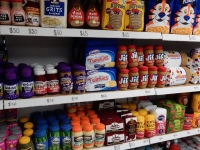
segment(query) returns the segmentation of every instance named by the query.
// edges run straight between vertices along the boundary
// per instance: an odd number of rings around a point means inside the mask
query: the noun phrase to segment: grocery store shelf
[[[3,110],[3,100],[0,100],[0,110]]]
[[[195,42],[200,42],[200,36],[192,35],[185,35],[171,34],[162,34],[162,37],[163,41],[180,41]]]
[[[86,37],[105,38],[115,38],[134,39],[162,39],[161,33],[144,32],[140,32],[120,31],[116,31],[100,30],[96,30],[80,29],[54,28],[48,28],[36,27],[32,27],[8,26],[2,26],[4,25],[0,26],[1,34],[2,35],[9,35],[28,36],[44,36],[63,37]]]
[[[155,90],[152,88],[148,88],[150,89],[139,89],[135,90],[117,91],[110,91],[102,92],[104,91],[98,92],[91,92],[83,94],[79,94],[63,95],[59,94],[55,95],[49,95],[37,97],[37,96],[34,97],[29,99],[25,99],[9,100],[4,100],[4,109],[16,108],[20,108],[38,106],[43,106],[61,104],[77,102],[92,101],[100,100],[115,99],[116,99],[132,97],[145,96],[155,95]]]
[[[152,144],[153,144],[161,142],[170,140],[177,139],[181,138],[195,135],[200,134],[200,128],[194,128],[190,130],[186,130],[174,133],[162,135],[153,137],[149,139],[151,145]]]
[[[155,88],[155,91],[156,95],[160,95],[171,94],[177,93],[192,92],[196,92],[200,91],[200,84],[195,84],[197,85],[193,84],[189,84],[185,85],[173,86],[161,88]]]

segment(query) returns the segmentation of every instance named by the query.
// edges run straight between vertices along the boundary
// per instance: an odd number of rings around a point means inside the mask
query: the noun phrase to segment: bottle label
[[[139,139],[144,138],[144,122],[137,122],[136,129],[136,138]]]
[[[34,93],[37,94],[42,94],[42,95],[47,93],[47,82],[45,81],[46,82],[40,81],[35,81],[34,84]]]
[[[12,85],[6,85],[5,83],[4,88],[4,97],[7,99],[12,99],[10,100],[14,99],[17,99],[19,95],[19,91],[18,84]]]
[[[68,15],[68,22],[71,26],[75,27],[79,27],[84,25],[84,23],[85,19],[83,10],[81,8],[80,4],[76,3],[77,4],[74,4]]]
[[[139,85],[147,85],[148,79],[148,74],[139,74]]]
[[[128,77],[126,77],[118,76],[118,88],[128,88]]]
[[[49,146],[48,144],[50,150],[51,148],[55,149],[53,148],[58,148],[59,150],[60,146],[60,137],[56,137],[52,136],[54,137],[49,136],[48,138],[49,142],[48,141]],[[51,135],[50,131],[49,134]]]
[[[67,150],[71,149],[71,132],[69,131],[61,131],[61,142],[60,140],[61,144],[61,149],[63,150]]]
[[[34,144],[35,144],[35,148],[38,150],[48,150],[48,141],[44,138],[46,137],[42,137],[40,138],[36,138]]]
[[[139,76],[133,76],[129,75],[129,86],[138,86]]]
[[[136,51],[132,51],[134,52],[128,52],[128,63],[133,63],[138,62],[138,56]]]
[[[6,141],[6,146],[7,150],[17,150],[16,146],[17,144],[18,139],[14,139],[16,140],[6,140],[5,143]]]
[[[50,93],[56,93],[60,92],[59,80],[49,80],[51,81],[47,81],[47,92]]]
[[[72,147],[75,148],[83,148],[83,137],[81,136],[76,137],[72,136]]]
[[[86,82],[86,76],[81,74],[78,76],[73,77],[75,78],[75,91],[80,91],[80,93],[84,93],[85,92]]]
[[[162,65],[164,61],[164,54],[162,53],[156,53],[155,58],[155,64],[159,64]]]
[[[155,136],[155,120],[146,120],[145,123],[145,135],[146,137],[150,137]]]
[[[20,96],[23,97],[32,97],[34,94],[33,90],[34,92],[34,82],[19,82],[19,86]]]
[[[131,118],[127,118],[125,119],[126,131],[126,142],[132,141],[136,139],[136,129],[137,121],[135,117]]]
[[[157,85],[165,85],[166,81],[166,75],[158,74],[157,81]]]
[[[63,94],[67,94],[71,93],[71,92],[73,88],[72,76],[68,76],[66,73],[65,77],[60,77],[60,85],[61,93]]]
[[[95,138],[94,143],[99,145],[100,144],[104,144],[105,138],[105,134],[100,134],[96,133],[95,136]]]
[[[0,11],[0,23],[3,24],[11,24],[11,18],[10,13],[10,9],[6,8],[2,8],[1,6]]]
[[[156,133],[157,135],[161,134],[165,134],[166,127],[166,123],[164,120],[162,123],[158,122],[156,122]]]
[[[26,25],[33,26],[39,26],[40,20],[40,9],[38,8],[30,7],[26,7],[25,12],[26,10]]]
[[[148,84],[152,85],[156,85],[157,81],[157,74],[149,74],[148,77]]]
[[[138,66],[142,66],[144,63],[144,55],[138,55]]]
[[[45,10],[44,14],[46,15],[53,16],[64,16],[64,12],[66,11],[64,6],[65,6],[64,2],[61,2],[57,0],[45,0],[44,5],[45,3]]]
[[[14,9],[14,11],[13,9],[11,13],[12,23],[14,25],[25,25],[25,12],[22,10],[18,10]]]
[[[83,145],[88,146],[94,145],[94,134],[93,134],[89,136],[87,136],[83,135]]]
[[[150,64],[154,64],[154,54],[144,54],[144,56],[145,60],[144,60],[146,65]]]
[[[126,54],[119,54],[119,52],[117,55],[117,59],[116,64],[119,65],[127,65],[128,63],[127,59],[128,55]]]
[[[86,22],[88,26],[93,27],[99,27],[100,25],[100,14],[99,13],[94,5],[90,5],[89,8],[86,13]]]

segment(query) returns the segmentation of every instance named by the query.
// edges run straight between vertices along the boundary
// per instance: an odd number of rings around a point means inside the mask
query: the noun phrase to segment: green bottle
[[[46,130],[36,130],[34,134],[35,138],[34,139],[35,149],[38,150],[48,150],[48,141],[47,137]]]
[[[61,149],[64,150],[71,150],[71,125],[69,124],[65,124],[60,127],[61,132],[60,130],[60,135]]]
[[[48,129],[48,133],[49,137],[48,135],[49,146],[49,150],[60,150],[60,127],[58,126],[49,126]]]

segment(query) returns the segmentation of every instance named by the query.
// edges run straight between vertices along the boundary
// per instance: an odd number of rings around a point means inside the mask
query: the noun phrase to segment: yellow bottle
[[[139,117],[139,113],[136,111],[132,111],[132,113],[131,111],[132,115],[137,117],[138,115]]]
[[[139,109],[138,111],[139,115],[144,116],[145,116],[149,113],[144,109]]]
[[[147,114],[145,117],[145,137],[149,137],[148,138],[155,136],[155,116],[152,114]]]
[[[145,120],[144,116],[138,115],[137,118],[136,134],[136,138],[139,139],[145,138],[144,137],[144,124]]]
[[[128,104],[129,106],[129,110],[132,111],[136,110],[137,109],[137,105],[134,103],[130,103]]]

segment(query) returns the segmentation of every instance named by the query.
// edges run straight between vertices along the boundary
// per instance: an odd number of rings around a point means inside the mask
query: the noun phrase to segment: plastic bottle
[[[72,148],[74,150],[82,150],[83,148],[83,135],[82,128],[79,126],[74,126],[76,127],[72,127],[72,144],[71,142]]]
[[[149,138],[155,136],[155,131],[156,133],[155,126],[155,116],[152,114],[147,114],[145,117],[145,137]]]
[[[61,149],[63,150],[67,150],[71,149],[71,128],[72,128],[70,124],[64,124],[66,125],[61,125],[60,130],[60,135]]]
[[[5,74],[4,87],[4,98],[10,100],[17,99],[19,96],[19,94],[18,81],[16,73],[12,72],[13,73],[7,73]]]
[[[144,120],[145,122],[144,116],[139,115],[138,117],[137,115],[137,120],[136,133],[136,137],[137,139],[141,139],[144,138]]]
[[[56,94],[60,92],[59,80],[58,79],[57,73],[58,73],[57,69],[53,69],[51,70],[47,70],[47,76],[46,74],[47,80],[47,93],[50,94]]]
[[[97,147],[102,147],[104,145],[105,137],[105,125],[100,123],[101,124],[97,124],[94,128],[95,136],[94,141],[94,145]]]
[[[86,148],[90,148],[94,147],[94,133],[93,126],[89,124],[88,124],[84,126],[83,129],[83,146]]]
[[[0,19],[0,24],[3,25],[10,25],[11,23],[11,13],[10,4],[10,0],[1,0],[0,15],[1,16]]]
[[[11,11],[12,25],[24,26],[25,24],[25,12],[23,8],[22,7],[22,0],[11,0],[12,4],[12,6],[13,6]]]
[[[18,124],[22,129],[24,125],[27,121],[28,123],[29,118],[25,116],[21,117],[20,117],[18,121]]]
[[[60,127],[58,126],[49,126],[48,129],[48,137],[49,149],[59,149],[60,147]]]
[[[17,135],[18,139],[21,137],[22,137],[22,131],[20,130],[16,130],[12,131],[13,136],[14,135]]]
[[[118,46],[118,48],[116,60],[116,64],[117,68],[123,69],[121,68],[127,68],[128,62],[127,56],[128,58],[127,51],[127,47],[125,46]]]
[[[17,150],[21,150],[28,149],[34,150],[34,146],[32,140],[29,138],[31,137],[23,136],[20,138],[19,139],[19,140],[17,144]]]
[[[45,71],[43,70],[35,70],[34,73],[34,94],[40,96],[45,95],[47,92],[47,84],[46,80]]]
[[[91,123],[93,126],[94,127],[98,124],[100,123],[100,119],[98,118],[93,118],[91,121]]]
[[[34,141],[35,149],[38,150],[43,149],[44,150],[48,150],[48,142],[47,137],[46,130],[36,130],[34,133]]]

